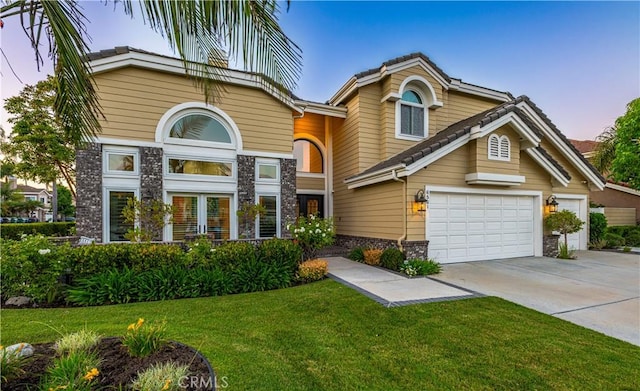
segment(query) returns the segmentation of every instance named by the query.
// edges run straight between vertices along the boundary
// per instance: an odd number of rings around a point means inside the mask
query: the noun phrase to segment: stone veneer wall
[[[365,237],[346,235],[336,235],[335,245],[346,248],[350,250],[356,247],[370,248],[385,249],[391,247],[398,248],[397,242],[396,240]],[[407,259],[417,258],[426,259],[428,254],[428,241],[424,240],[425,241],[403,241],[402,244],[404,253]]]
[[[280,159],[281,181],[281,237],[290,237],[290,232],[286,229],[286,225],[295,221],[297,217],[296,214],[297,191],[296,186],[296,175],[297,163],[295,159]]]
[[[140,200],[162,200],[163,186],[163,152],[162,148],[146,147],[140,147]],[[157,236],[152,239],[161,241],[163,236]]]
[[[238,199],[238,208],[241,208],[244,203],[255,204],[255,157],[251,156],[239,155],[237,157],[238,177],[237,181]],[[248,238],[254,238],[256,234],[255,229],[255,224],[249,224],[248,231],[243,233],[244,227],[240,227],[240,222],[238,222],[238,234],[240,235],[244,233]]]
[[[76,153],[76,187],[77,191],[76,208],[76,230],[78,235],[94,238],[100,243],[102,239],[102,162],[102,149],[101,144],[95,143],[88,143],[85,149],[79,149]]]
[[[422,259],[427,259],[428,255],[428,245],[429,241],[425,240],[421,241],[405,241],[402,243],[405,255],[407,259],[415,259],[413,258]]]
[[[549,257],[553,257],[553,258],[557,257],[559,252],[558,247],[558,241],[560,236],[551,234],[552,235],[544,235],[543,240],[543,256]]]

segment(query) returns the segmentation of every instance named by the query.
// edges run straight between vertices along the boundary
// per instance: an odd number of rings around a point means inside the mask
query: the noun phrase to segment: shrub
[[[293,277],[302,259],[302,249],[290,240],[286,239],[279,239],[275,238],[263,242],[257,249],[259,258],[264,262],[276,265],[279,265]]]
[[[640,246],[640,226],[612,226],[607,228],[607,233],[611,233],[616,234],[622,236],[625,240],[625,244],[631,246]]]
[[[211,254],[214,250],[211,240],[205,236],[199,236],[194,240],[188,243],[188,247],[186,257],[186,264],[193,266],[206,266],[211,264],[211,260],[212,254]]]
[[[112,269],[78,281],[76,286],[68,290],[68,301],[74,304],[86,306],[109,304],[122,304],[134,301],[137,296],[139,279],[134,271],[125,267],[121,270]]]
[[[560,232],[564,237],[564,244],[568,246],[568,235],[579,231],[585,223],[578,218],[574,212],[567,210],[563,210],[549,215],[543,220],[548,230]]]
[[[3,297],[8,297],[20,295],[28,296],[38,303],[53,303],[61,300],[62,291],[60,279],[65,272],[69,263],[67,255],[71,247],[67,244],[56,246],[49,242],[44,236],[25,236],[21,241],[2,240],[1,245],[2,262],[0,264],[0,270],[2,277],[0,284]]]
[[[603,236],[606,231],[607,227],[607,220],[604,214],[600,213],[590,213],[589,226],[589,235],[591,243],[595,243],[602,239]]]
[[[309,215],[308,219],[304,217],[299,217],[297,221],[293,224],[287,224],[287,228],[291,233],[293,238],[297,240],[298,244],[302,247],[305,259],[313,258],[316,251],[321,248],[331,245],[333,242],[335,234],[335,229],[332,218],[319,218],[314,215]]]
[[[177,391],[183,389],[181,381],[189,374],[187,365],[179,365],[174,362],[167,362],[154,365],[142,372],[138,373],[137,377],[132,384],[132,389],[138,391],[158,390],[165,391]]]
[[[301,281],[308,282],[317,281],[323,279],[327,275],[328,271],[328,264],[326,260],[316,259],[306,261],[300,264],[298,270],[298,279]]]
[[[17,350],[10,351],[1,346],[0,347],[0,372],[1,382],[5,383],[21,375],[25,372],[23,368],[28,359],[25,357],[20,355],[20,352],[24,346],[24,344],[19,346]]]
[[[625,244],[633,247],[637,247],[640,246],[640,229],[636,229],[631,231],[630,231],[628,235],[625,238]]]
[[[128,199],[126,205],[122,211],[122,215],[126,223],[133,225],[137,223],[137,226],[128,230],[124,236],[128,240],[135,242],[148,242],[154,240],[161,240],[162,236],[162,232],[166,224],[172,223],[175,207],[170,204],[166,204],[160,200],[156,199],[146,200],[140,200],[135,197]]]
[[[151,324],[145,323],[144,318],[139,318],[137,322],[129,325],[125,334],[122,340],[122,344],[127,347],[130,355],[134,357],[145,357],[161,348],[166,343],[165,336],[166,322]]]
[[[559,242],[559,250],[557,258],[562,259],[574,259],[576,258],[575,253],[575,249],[570,249],[566,244],[561,242],[560,244]]]
[[[58,222],[54,223],[22,223],[2,224],[0,228],[0,235],[1,239],[19,240],[23,234],[30,235],[42,235],[47,237],[60,236],[71,236],[72,232],[75,228],[75,222]]]
[[[364,250],[364,262],[369,265],[379,265],[380,263],[381,253],[382,255],[383,250],[377,249],[366,249],[368,250]]]
[[[604,239],[597,240],[599,241],[589,243],[589,249],[600,250],[601,250],[606,247],[607,243],[608,242]]]
[[[158,244],[126,244],[129,248],[129,258],[126,266],[137,272],[161,268],[185,265],[186,261],[185,253],[179,245]]]
[[[257,255],[255,246],[248,242],[227,242],[213,249],[209,262],[211,263],[207,266],[220,267],[226,270],[234,270],[244,263],[256,261]]]
[[[437,262],[433,260],[429,259],[424,260],[422,259],[410,259],[404,261],[400,268],[400,270],[409,276],[438,274],[441,270],[441,265]]]
[[[70,354],[59,357],[54,360],[52,366],[48,369],[41,387],[44,390],[61,390],[88,391],[93,389],[92,385],[99,382],[93,380],[100,374],[97,368],[100,362],[95,354],[84,351],[77,351]]]
[[[64,335],[55,343],[55,349],[59,356],[72,354],[79,351],[87,351],[98,343],[100,336],[95,332],[84,329],[77,332]]]
[[[364,252],[363,248],[359,247],[355,247],[349,252],[348,257],[350,259],[354,261],[360,262],[364,262]]]
[[[380,258],[380,262],[381,266],[391,270],[399,271],[402,264],[405,258],[403,253],[398,249],[394,247],[391,247],[384,250]]]
[[[270,264],[254,258],[238,265],[233,273],[235,285],[234,291],[240,293],[244,293],[269,290],[282,288],[290,286],[293,277],[288,271],[284,271],[276,265]]]
[[[608,233],[605,233],[603,238],[606,242],[606,248],[615,248],[620,247],[625,245],[625,240],[621,235],[610,232],[606,232]]]

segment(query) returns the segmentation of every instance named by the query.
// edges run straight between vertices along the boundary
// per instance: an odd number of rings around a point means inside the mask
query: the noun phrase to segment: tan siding
[[[325,136],[325,117],[322,115],[310,113],[305,113],[304,117],[294,120],[294,135],[300,134],[302,133],[311,135],[319,139],[326,147]]]
[[[496,106],[501,103],[496,101],[488,100],[475,96],[452,91],[449,91],[445,97],[444,106],[438,109],[429,117],[433,119],[436,128],[436,132],[440,131],[452,124]]]
[[[296,187],[299,192],[302,190],[325,190],[325,178],[313,178],[297,176],[296,180]]]
[[[116,70],[94,76],[106,120],[101,121],[104,137],[154,141],[157,124],[164,113],[177,104],[193,101],[202,102],[204,98],[202,92],[198,91],[186,77],[130,67]],[[227,85],[220,98],[214,104],[232,118],[241,132],[245,149],[285,153],[291,153],[293,132],[293,119],[291,110],[272,97],[257,89]]]
[[[540,146],[547,151],[569,174],[571,178],[569,185],[565,187],[556,184],[556,185],[552,190],[557,193],[580,194],[588,194],[589,190],[586,180],[570,162],[556,149],[551,144],[547,139],[543,139]]]
[[[358,146],[360,158],[358,164],[359,170],[363,170],[375,164],[380,161],[380,102],[380,90],[379,85],[375,84],[364,87],[359,90],[359,111],[360,115],[359,128],[359,137]]]
[[[477,140],[476,147],[476,171],[469,172],[479,172],[499,174],[510,175],[518,175],[519,171],[520,151],[520,136],[508,126],[503,126],[490,134],[482,138]],[[488,157],[488,142],[491,134],[495,134],[499,137],[505,135],[510,138],[510,161],[490,160]],[[473,155],[471,148],[470,155]],[[470,167],[471,171],[474,168]]]
[[[604,209],[604,214],[606,217],[608,226],[623,226],[636,225],[636,208],[614,208],[608,207]]]
[[[411,76],[420,76],[427,80],[433,89],[439,102],[442,100],[442,93],[441,84],[434,78],[425,71],[422,67],[418,66],[414,66],[392,74],[390,77],[391,80],[390,85],[391,91],[395,92],[399,92],[400,84],[406,79]]]

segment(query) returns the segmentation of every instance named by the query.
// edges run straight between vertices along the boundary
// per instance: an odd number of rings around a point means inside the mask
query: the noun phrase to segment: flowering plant
[[[287,228],[291,233],[293,237],[303,249],[305,259],[313,258],[313,256],[318,249],[331,245],[333,242],[335,234],[335,229],[332,218],[320,218],[314,215],[309,215],[309,218],[301,217],[293,224],[287,224]]]
[[[145,320],[143,318],[139,318],[137,322],[129,325],[125,334],[122,342],[128,349],[131,356],[136,357],[145,357],[159,349],[165,342],[165,334],[166,324],[163,322],[155,325],[145,324]]]

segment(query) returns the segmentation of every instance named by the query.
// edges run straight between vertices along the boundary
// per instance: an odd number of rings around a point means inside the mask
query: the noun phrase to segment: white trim
[[[105,145],[109,144],[112,145],[124,146],[145,147],[162,148],[162,143],[141,140],[121,139],[108,137],[98,136],[91,140],[91,142],[97,143]]]
[[[274,184],[272,183],[280,184],[281,180],[281,176],[280,161],[275,159],[255,158],[255,183]],[[261,165],[268,166],[274,166],[276,170],[275,178],[271,179],[272,178],[259,178],[259,169]]]
[[[88,62],[92,74],[98,74],[125,67],[137,67],[171,73],[186,76],[186,70],[181,59],[172,58],[150,53],[141,53],[133,51],[129,52],[108,57],[96,59]],[[226,68],[219,68],[222,82],[259,89],[276,99],[293,110],[301,114],[303,110],[295,104],[293,100],[285,94],[269,85],[260,77],[254,74]]]
[[[606,183],[605,188],[609,188],[610,189],[627,193],[632,195],[639,196],[640,196],[640,191],[636,190],[623,186],[611,183]]]
[[[587,201],[588,198],[587,195],[579,194],[572,194],[554,193],[556,200],[560,200],[564,199],[569,200],[579,200],[579,214],[578,218],[586,223],[583,226],[582,230],[579,231],[580,239],[580,247],[578,250],[588,250],[588,240],[587,233],[588,221],[588,217],[589,209]],[[559,209],[560,210],[561,205],[560,204]]]
[[[452,152],[456,149],[466,144],[470,139],[470,135],[469,134],[462,136],[446,145],[413,163],[407,166],[405,171],[398,173],[398,176],[408,176],[413,174],[423,168],[445,156]]]
[[[220,197],[229,198],[229,240],[237,239],[238,235],[237,226],[238,224],[236,212],[238,210],[237,199],[237,193],[235,190],[229,191],[216,187],[215,192],[212,192],[210,186],[208,189],[200,190],[183,189],[173,190],[164,189],[163,196],[164,203],[173,205],[173,196],[194,197],[198,198],[197,224],[206,226],[207,224],[200,224],[203,220],[206,221],[206,208],[202,209],[199,207],[206,204],[206,202],[201,202],[202,199],[208,197]],[[173,241],[173,224],[166,224],[163,231],[163,237],[165,241]]]
[[[340,104],[355,91],[356,91],[358,87],[357,78],[354,76],[349,79],[332,97],[328,100],[329,104],[336,106]]]
[[[206,146],[215,148],[243,150],[243,144],[242,137],[238,127],[231,117],[222,110],[212,105],[202,102],[185,102],[174,106],[164,113],[156,126],[155,139],[157,143],[190,145],[195,146]],[[183,140],[169,137],[169,132],[172,125],[180,118],[189,114],[201,114],[209,116],[220,122],[228,132],[231,139],[231,144],[198,140]]]
[[[103,184],[102,191],[102,195],[103,199],[102,204],[102,243],[111,243],[110,236],[110,221],[109,217],[110,209],[110,203],[109,192],[130,192],[134,193],[134,197],[140,199],[140,191],[139,186],[119,185],[109,185]],[[138,227],[138,222],[134,226]]]
[[[338,118],[346,118],[347,114],[347,109],[343,107],[331,106],[331,105],[314,102],[307,101],[303,100],[295,100],[294,102],[295,104],[304,108],[304,113],[310,113],[323,115]]]
[[[252,156],[258,158],[264,158],[285,159],[294,159],[293,154],[282,153],[270,152],[261,151],[247,150],[242,150],[237,152],[237,155],[248,156]]]
[[[139,149],[134,147],[127,147],[111,145],[103,145],[102,152],[102,171],[103,177],[139,177],[140,173],[140,162]],[[111,170],[109,168],[109,157],[111,154],[122,155],[131,155],[133,159],[133,171]]]
[[[513,99],[508,93],[499,91],[463,82],[462,80],[458,79],[451,79],[451,83],[449,83],[448,88],[449,90],[458,91],[487,98],[493,99],[505,102]]]
[[[517,107],[525,111],[525,112],[543,132],[545,137],[549,140],[554,147],[577,168],[580,173],[600,190],[604,189],[606,182],[603,182],[576,154],[560,137],[559,135],[548,126],[546,122],[539,117],[535,110],[524,101],[517,104]]]
[[[527,148],[525,151],[542,167],[549,173],[550,173],[555,180],[564,187],[567,187],[570,182],[558,169],[555,165],[550,162],[546,157],[537,150],[533,148]]]
[[[163,178],[163,190],[174,192],[210,193],[212,189],[215,189],[216,193],[237,193],[237,183],[234,181],[225,182],[205,180],[196,180],[199,178],[194,178],[190,180],[171,178]]]
[[[304,171],[297,171],[297,160],[296,163],[296,175],[301,176],[316,177],[320,177],[320,176],[324,178],[327,171],[327,153],[326,148],[321,140],[311,134],[307,133],[295,133],[293,143],[295,146],[295,142],[299,140],[304,140],[308,141],[312,143],[317,147],[321,154],[322,160],[322,165],[323,173],[312,173]],[[295,159],[295,156],[292,157]]]
[[[259,196],[276,197],[276,237],[281,238],[281,210],[282,212],[281,203],[281,196],[279,192],[266,192],[262,191],[260,192],[256,191],[255,198],[256,204],[259,204]],[[272,237],[261,237],[259,228],[260,216],[257,216],[255,223],[255,228],[256,238],[266,239]]]
[[[528,141],[535,146],[538,146],[541,140],[532,129],[528,127],[520,117],[515,112],[511,112],[503,116],[482,127],[477,125],[472,128],[470,134],[472,139],[476,139],[481,138],[507,124],[512,125],[515,130]]]
[[[427,108],[438,108],[443,106],[443,102],[437,100],[437,96],[431,84],[426,79],[421,76],[417,75],[411,75],[403,80],[399,88],[398,92],[401,97],[405,89],[410,89],[411,86],[407,86],[411,83],[414,83],[420,91],[424,93],[424,87],[426,87],[429,93],[427,99],[423,101],[423,105]],[[422,86],[423,88],[419,88]]]
[[[325,178],[326,176],[326,174],[322,173],[310,173],[301,171],[297,171],[296,175],[297,177],[310,178]]]
[[[534,198],[533,203],[533,224],[534,246],[534,256],[543,256],[543,215],[544,211],[543,200],[543,194],[541,191],[519,190],[506,190],[486,189],[466,188],[443,186],[433,186],[425,185],[425,193],[430,192],[455,193],[460,194],[466,194],[516,196],[531,196]],[[428,222],[428,217],[425,220],[425,239],[428,240],[429,231],[427,226]],[[539,211],[536,213],[536,206]]]
[[[519,185],[525,182],[525,177],[518,175],[492,174],[494,173],[475,172],[475,173],[465,174],[465,181],[469,184],[482,184],[486,185],[513,186]]]
[[[320,190],[314,189],[316,190],[306,189],[298,189],[297,187],[296,192],[296,194],[311,195],[319,195],[326,196],[326,194],[324,190]]]
[[[163,157],[163,177],[166,179],[170,179],[190,181],[196,181],[200,182],[204,181],[209,182],[236,182],[237,176],[237,164],[235,160],[225,159],[217,159],[213,157],[208,157],[189,155],[182,155],[165,153]],[[216,163],[231,164],[231,176],[222,176],[199,174],[169,173],[169,159]]]

